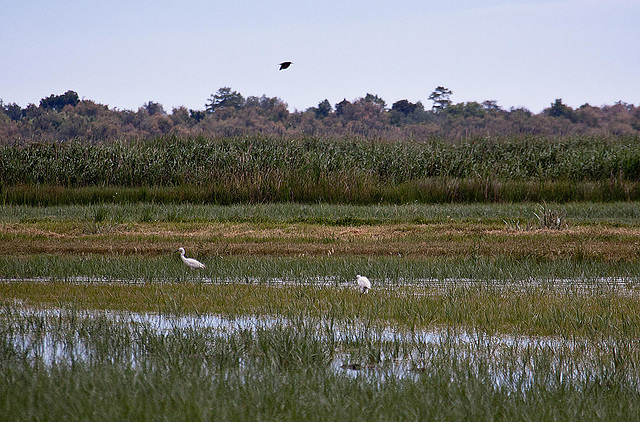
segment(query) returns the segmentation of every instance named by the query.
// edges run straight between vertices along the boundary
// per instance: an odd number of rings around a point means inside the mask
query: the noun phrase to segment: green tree
[[[417,107],[417,103],[412,103],[405,99],[395,102],[392,106],[392,110],[395,111],[399,112],[405,115],[411,114],[415,111]]]
[[[556,99],[554,103],[551,104],[551,107],[545,110],[548,115],[552,117],[563,117],[568,119],[573,122],[575,118],[575,114],[574,110],[570,107],[562,103],[562,99]]]
[[[449,105],[445,110],[448,115],[457,116],[461,116],[465,118],[472,117],[484,117],[486,111],[484,107],[480,104],[476,102],[469,102],[463,103],[453,104]]]
[[[166,113],[163,107],[160,103],[149,101],[150,102],[144,104],[143,107],[147,112],[150,116],[157,115],[166,115]]]
[[[230,87],[221,87],[216,94],[211,95],[206,106],[206,113],[214,113],[216,110],[226,108],[232,108],[239,109],[243,107],[245,102],[244,97],[239,93],[235,91],[232,91]]]
[[[61,95],[55,95],[53,94],[48,97],[41,99],[40,104],[40,108],[45,109],[52,109],[57,111],[61,111],[66,105],[76,106],[79,102],[79,96],[75,91],[69,90]]]
[[[430,95],[428,99],[434,103],[432,108],[434,112],[438,112],[443,110],[448,107],[451,103],[450,96],[452,95],[452,91],[442,86],[438,86]]]
[[[16,121],[20,120],[22,116],[22,110],[20,106],[14,102],[15,103],[9,104],[1,104],[0,110],[6,114],[11,120]]]
[[[189,109],[189,118],[193,121],[198,122],[204,119],[205,115],[206,115],[205,111]]]
[[[340,102],[335,105],[336,115],[340,116],[341,117],[349,114],[349,111],[351,104],[350,102],[346,100],[346,98]]]
[[[486,100],[484,101],[483,101],[482,105],[486,111],[499,111],[503,110],[501,108],[498,104],[496,100]]]
[[[386,102],[381,98],[377,95],[372,95],[374,94],[367,93],[365,97],[364,96],[364,101],[372,103],[380,107],[381,110],[384,110],[386,107]]]
[[[270,111],[280,106],[287,107],[286,103],[278,97],[269,97],[265,95],[260,96],[262,97],[253,96],[249,96],[244,102],[243,108],[258,108],[264,111]]]
[[[316,118],[322,118],[326,117],[331,113],[332,109],[330,102],[326,99],[319,103],[317,108],[314,110]]]

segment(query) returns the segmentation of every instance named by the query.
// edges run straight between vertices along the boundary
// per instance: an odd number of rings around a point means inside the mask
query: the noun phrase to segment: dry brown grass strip
[[[270,225],[247,223],[133,223],[110,226],[90,225],[80,223],[53,225],[49,223],[0,224],[0,254],[30,254],[41,253],[64,254],[160,254],[170,252],[182,246],[213,254],[226,255],[277,255],[286,256],[334,254],[341,255],[467,256],[472,255],[492,256],[496,255],[553,257],[581,256],[590,258],[614,260],[633,259],[640,257],[640,227],[578,226],[562,230],[543,230],[517,231],[491,224],[476,223],[406,224],[350,227],[301,224]]]

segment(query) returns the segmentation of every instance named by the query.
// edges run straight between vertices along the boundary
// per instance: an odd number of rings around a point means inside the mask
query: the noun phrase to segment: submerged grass
[[[640,361],[639,344],[615,333],[600,339],[556,339],[552,341],[457,332],[449,329],[431,337],[412,332],[405,336],[387,334],[364,320],[340,326],[302,311],[289,311],[287,318],[273,321],[257,320],[250,325],[232,322],[221,327],[170,322],[160,329],[127,313],[112,314],[86,313],[70,307],[54,313],[32,312],[6,304],[0,312],[0,371],[5,381],[0,384],[0,416],[4,420],[77,419],[140,420],[313,420],[634,420],[640,410]]]
[[[210,258],[196,257],[207,264],[207,268],[195,271],[184,267],[177,254],[156,256],[124,255],[86,255],[82,256],[40,254],[21,256],[0,256],[0,280],[40,279],[74,283],[111,282],[131,283],[150,282],[198,282],[222,284],[229,283],[323,285],[335,286],[353,282],[357,274],[366,274],[377,286],[412,285],[443,285],[459,282],[473,282],[510,285],[525,283],[564,284],[564,279],[579,284],[597,285],[609,279],[618,279],[631,288],[639,282],[640,261],[603,261],[569,258],[543,260],[533,257],[528,258],[503,256],[493,257],[480,256],[456,257],[408,258],[394,256],[371,257],[363,256],[342,257],[332,256],[283,257],[273,256],[221,256]]]
[[[353,285],[344,286],[292,285],[169,283],[151,283],[131,285],[116,283],[99,283],[12,282],[0,284],[0,295],[6,304],[15,301],[32,306],[73,306],[83,309],[104,309],[183,314],[251,315],[276,317],[300,311],[315,318],[341,321],[364,320],[381,327],[392,326],[407,330],[448,327],[461,328],[488,333],[506,333],[510,334],[599,337],[615,333],[631,337],[640,335],[640,301],[636,299],[637,290],[616,286],[573,284],[553,285],[525,284],[497,285],[478,282],[465,284],[397,286],[392,287],[375,284],[371,294],[362,297]]]

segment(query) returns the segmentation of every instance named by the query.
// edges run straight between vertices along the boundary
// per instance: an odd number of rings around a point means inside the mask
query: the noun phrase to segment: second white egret
[[[180,251],[182,262],[183,260],[184,264],[188,266],[189,268],[196,269],[207,268],[204,264],[193,258],[186,258],[185,255],[185,249],[181,247],[178,250],[179,253]]]
[[[362,294],[366,293],[371,289],[371,285],[370,281],[367,277],[359,275],[358,274],[356,280],[358,285],[362,290]]]

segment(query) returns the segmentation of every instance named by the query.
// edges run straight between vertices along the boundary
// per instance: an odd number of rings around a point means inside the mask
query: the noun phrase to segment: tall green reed
[[[338,140],[315,138],[292,140],[255,136],[218,139],[200,138],[162,138],[151,141],[119,141],[97,144],[79,142],[6,145],[0,147],[0,180],[3,186],[1,194],[3,203],[55,204],[70,203],[151,201],[164,202],[201,202],[223,204],[242,202],[329,202],[370,203],[513,201],[629,200],[640,198],[640,149],[634,141],[585,138],[553,139],[527,138],[510,138],[498,141],[479,139],[473,142],[455,143],[433,140],[427,142]],[[129,189],[119,191],[113,187]]]

